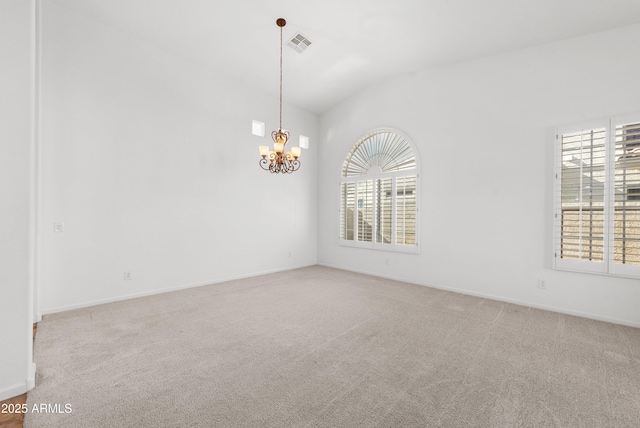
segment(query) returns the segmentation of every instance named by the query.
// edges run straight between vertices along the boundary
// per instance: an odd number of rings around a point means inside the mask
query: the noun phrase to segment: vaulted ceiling
[[[284,47],[284,101],[315,113],[321,113],[347,97],[380,79],[476,58],[524,48],[633,24],[640,22],[640,0],[320,0],[316,1],[282,0],[49,0],[87,17],[150,43],[259,90],[274,94],[278,93],[279,29],[274,22],[281,16],[287,20],[283,35],[285,43],[299,32],[313,42],[303,53]]]

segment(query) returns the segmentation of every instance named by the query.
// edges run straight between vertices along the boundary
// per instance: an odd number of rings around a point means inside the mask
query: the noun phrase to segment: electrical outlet
[[[125,271],[124,274],[124,280],[131,280],[132,278],[132,273],[129,271]]]
[[[538,279],[538,288],[541,289],[546,289],[546,282],[544,280],[540,279]]]

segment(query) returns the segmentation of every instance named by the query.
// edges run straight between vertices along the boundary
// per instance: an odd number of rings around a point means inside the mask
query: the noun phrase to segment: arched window
[[[340,188],[340,244],[397,251],[418,252],[418,166],[414,149],[408,138],[396,130],[388,129],[379,129],[370,132],[359,140],[347,154],[343,167]]]

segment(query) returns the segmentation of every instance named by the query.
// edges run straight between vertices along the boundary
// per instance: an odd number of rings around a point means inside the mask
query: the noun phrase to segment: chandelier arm
[[[293,172],[298,170],[300,166],[300,162],[298,159],[292,158],[285,156],[270,156],[270,159],[265,158],[261,159],[259,163],[262,169],[267,170],[272,173],[290,174]]]
[[[259,160],[259,163],[260,167],[264,170],[269,170],[269,168],[270,162],[265,158],[263,158]]]

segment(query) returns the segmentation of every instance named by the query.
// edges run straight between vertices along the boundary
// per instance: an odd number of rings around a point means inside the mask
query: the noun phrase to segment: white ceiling
[[[51,0],[60,5],[235,79],[246,85],[274,94],[278,93],[279,29],[274,22],[278,17],[285,17],[284,42],[300,32],[314,43],[302,54],[284,46],[284,100],[314,113],[321,113],[355,92],[382,78],[583,35],[640,22],[640,0],[314,0]]]

